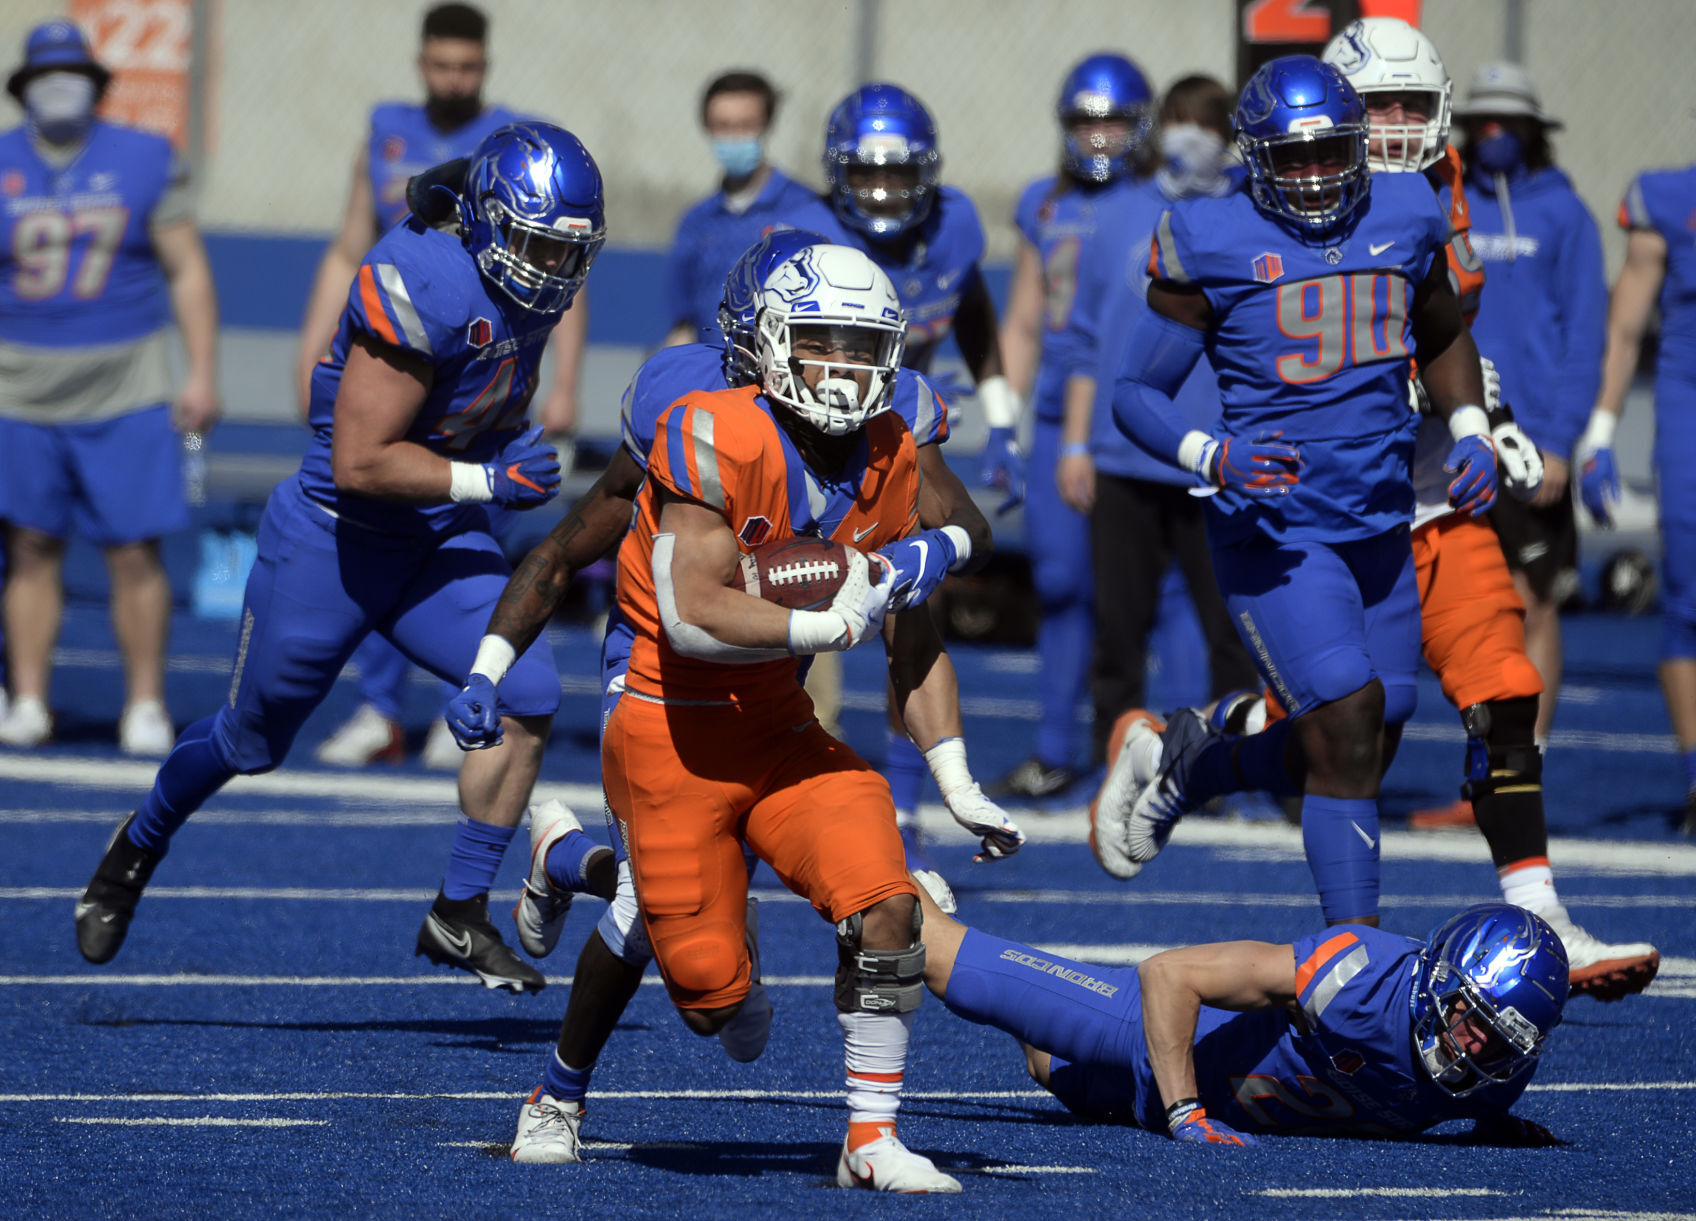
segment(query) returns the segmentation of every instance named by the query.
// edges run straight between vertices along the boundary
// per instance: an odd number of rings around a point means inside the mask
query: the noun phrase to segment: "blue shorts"
[[[1336,543],[1304,541],[1273,542],[1257,536],[1212,545],[1214,568],[1226,606],[1262,677],[1292,717],[1348,695],[1377,678],[1385,688],[1385,724],[1405,723],[1415,709],[1421,645],[1420,608],[1408,527],[1366,539]]]
[[[0,418],[0,518],[61,540],[76,536],[105,547],[155,539],[191,524],[183,483],[181,437],[172,426],[170,407],[161,404],[101,421],[63,424],[40,424]]]
[[[229,696],[213,730],[224,756],[243,774],[280,765],[304,721],[325,697],[361,640],[371,631],[388,638],[408,659],[450,682],[462,682],[512,570],[487,529],[473,529],[439,539],[404,538],[380,534],[334,519],[306,497],[293,477],[274,489],[258,531],[258,555],[245,590],[238,646]],[[500,686],[499,712],[511,716],[551,716],[560,706],[559,679],[544,635],[517,660]]]

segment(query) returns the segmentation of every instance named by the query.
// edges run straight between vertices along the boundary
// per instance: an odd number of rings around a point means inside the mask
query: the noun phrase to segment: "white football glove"
[[[1501,381],[1500,376],[1492,361],[1487,357],[1480,355],[1480,363],[1484,394],[1483,406],[1487,413],[1494,413],[1502,407]]]
[[[1026,837],[1005,812],[985,795],[976,781],[971,778],[966,762],[965,746],[960,738],[945,738],[923,754],[937,783],[945,804],[957,822],[982,841],[981,850],[974,858],[974,862],[994,861],[1014,854],[1023,846]]]
[[[1544,480],[1544,467],[1540,452],[1514,421],[1510,419],[1493,425],[1491,435],[1496,451],[1499,483],[1517,500],[1528,502],[1533,499]]]
[[[894,589],[894,569],[885,558],[849,549],[848,574],[828,608],[818,611],[791,611],[789,622],[789,651],[796,655],[848,650],[874,635],[880,627]],[[873,581],[874,565],[877,579]]]

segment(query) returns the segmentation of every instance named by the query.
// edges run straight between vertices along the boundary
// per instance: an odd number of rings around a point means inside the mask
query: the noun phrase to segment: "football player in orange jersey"
[[[603,771],[608,802],[624,833],[645,927],[672,999],[692,1031],[713,1034],[736,1016],[750,989],[743,842],[835,926],[839,950],[836,999],[846,1046],[849,1129],[836,1172],[839,1184],[891,1191],[959,1191],[958,1182],[903,1146],[894,1129],[909,1034],[923,987],[919,913],[886,780],[819,726],[796,674],[801,656],[848,649],[882,630],[899,711],[920,748],[943,748],[961,732],[934,627],[925,612],[885,614],[947,568],[926,561],[956,550],[950,528],[916,533],[919,482],[913,437],[885,407],[901,354],[904,323],[892,284],[866,256],[847,247],[812,246],[784,261],[767,278],[755,327],[762,386],[685,395],[659,420],[646,483],[619,559],[619,607],[636,631],[624,693],[604,732]],[[744,553],[758,544],[808,533],[851,544],[848,578],[826,609],[791,611],[728,587]]]

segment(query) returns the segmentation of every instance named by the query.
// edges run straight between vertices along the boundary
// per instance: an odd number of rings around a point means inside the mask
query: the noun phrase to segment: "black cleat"
[[[475,973],[489,989],[506,989],[514,993],[539,992],[546,986],[545,977],[518,957],[504,942],[488,918],[486,894],[470,899],[454,901],[439,893],[419,932],[415,953],[435,963]]]
[[[1040,758],[1032,756],[996,782],[986,787],[986,794],[995,798],[1043,799],[1055,796],[1072,786],[1079,779],[1079,773],[1068,767],[1049,767]]]
[[[121,947],[144,889],[163,854],[134,846],[126,832],[137,816],[133,812],[115,832],[96,871],[74,912],[79,950],[85,959],[94,964],[104,964],[113,958]]]

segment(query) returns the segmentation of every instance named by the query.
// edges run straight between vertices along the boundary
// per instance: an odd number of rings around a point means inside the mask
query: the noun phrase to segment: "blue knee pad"
[[[1379,819],[1376,799],[1329,798],[1310,794],[1303,800],[1302,829],[1304,848],[1327,923],[1359,919],[1378,915],[1380,882]]]

